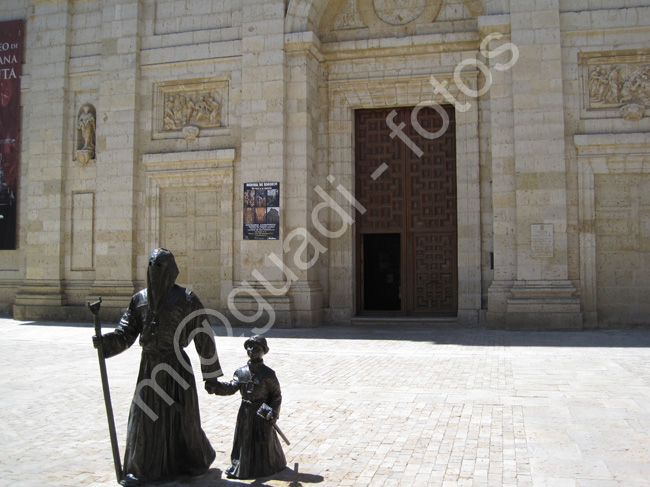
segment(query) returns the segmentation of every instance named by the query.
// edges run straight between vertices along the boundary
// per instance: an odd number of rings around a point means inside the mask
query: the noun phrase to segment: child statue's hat
[[[265,337],[261,335],[254,335],[246,340],[244,344],[244,348],[247,348],[250,343],[255,343],[259,345],[263,348],[265,354],[269,353],[269,348]]]

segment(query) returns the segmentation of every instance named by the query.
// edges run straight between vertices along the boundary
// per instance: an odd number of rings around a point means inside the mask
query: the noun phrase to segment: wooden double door
[[[452,106],[443,106],[447,118],[431,107],[415,109],[417,125],[412,122],[413,107],[357,110],[355,114],[355,137],[356,197],[367,211],[358,215],[356,226],[357,264],[357,308],[360,315],[386,315],[456,316],[458,307],[456,165],[456,144],[454,110]],[[391,137],[391,132],[402,125],[403,135]]]

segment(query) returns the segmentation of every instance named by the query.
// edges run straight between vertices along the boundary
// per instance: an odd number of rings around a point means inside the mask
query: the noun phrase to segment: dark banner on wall
[[[16,249],[16,200],[18,176],[18,164],[20,140],[20,88],[22,61],[24,25],[23,19],[14,21],[0,22],[0,250]]]
[[[280,217],[279,196],[279,182],[260,182],[256,183],[244,183],[244,219],[243,236],[244,240],[279,240],[279,221]]]

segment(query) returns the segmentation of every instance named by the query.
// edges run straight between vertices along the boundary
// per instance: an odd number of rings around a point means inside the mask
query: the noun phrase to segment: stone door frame
[[[478,100],[470,99],[457,88],[453,79],[453,72],[435,74],[436,79],[441,82],[448,81],[448,89],[461,104],[470,103],[470,108],[466,111],[456,110],[457,192],[458,204],[458,310],[457,323],[462,324],[478,324],[481,305],[481,220],[479,171]],[[364,78],[341,80],[329,80],[329,173],[347,188],[355,188],[354,145],[354,110],[366,108],[386,108],[402,106],[415,106],[424,102],[443,105],[449,103],[441,94],[435,94],[428,74],[403,77]],[[344,283],[351,289],[331,295],[330,303],[333,321],[349,321],[356,310],[354,277],[345,274],[355,267],[356,257],[355,253],[356,229],[331,242],[331,248],[340,258],[336,267],[330,266],[330,291]],[[478,72],[464,72],[463,77],[467,87],[478,86]],[[351,214],[356,210],[350,205],[348,209]]]
[[[597,277],[597,264],[596,213],[595,174],[650,174],[650,133],[624,133],[622,134],[596,134],[592,135],[580,134],[574,135],[574,144],[577,150],[578,171],[580,266],[580,274],[583,323],[585,328],[598,328]]]
[[[221,280],[219,301],[224,308],[227,301],[227,297],[232,288],[233,275],[232,255],[233,251],[233,179],[235,149],[220,149],[214,150],[152,154],[144,154],[142,159],[146,170],[146,236],[145,241],[148,249],[158,248],[160,243],[160,226],[161,216],[160,190],[167,188],[198,188],[223,186],[229,197],[218,202],[220,211],[218,236],[222,258],[220,274],[214,278]]]

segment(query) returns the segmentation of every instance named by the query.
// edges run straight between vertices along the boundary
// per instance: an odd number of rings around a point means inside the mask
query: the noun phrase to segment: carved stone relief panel
[[[581,63],[583,67],[584,105],[588,111],[602,111],[619,109],[619,115],[628,121],[637,121],[644,117],[646,107],[650,107],[650,51],[621,51],[604,53],[587,53],[580,56]]]
[[[159,82],[154,85],[154,103],[153,118],[154,138],[183,138],[191,140],[203,135],[216,135],[228,126],[228,79],[199,79],[181,81]]]

